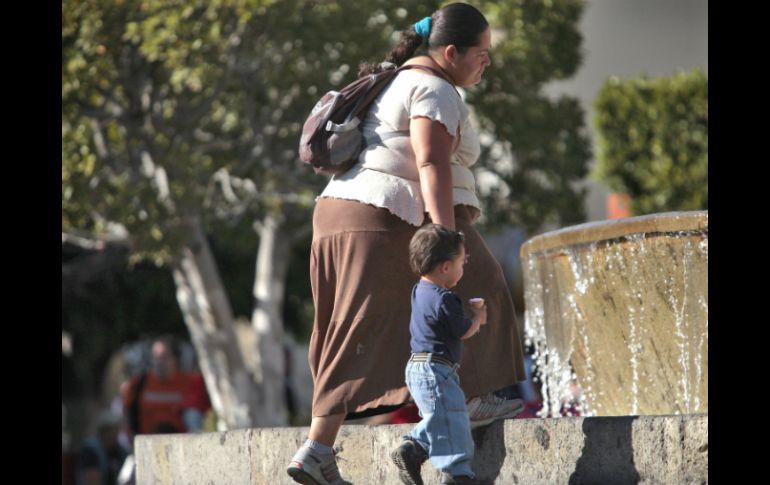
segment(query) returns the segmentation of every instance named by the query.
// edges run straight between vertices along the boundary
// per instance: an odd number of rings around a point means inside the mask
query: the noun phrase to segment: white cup
[[[473,298],[469,299],[469,304],[473,307],[479,309],[483,308],[485,300],[482,298]]]

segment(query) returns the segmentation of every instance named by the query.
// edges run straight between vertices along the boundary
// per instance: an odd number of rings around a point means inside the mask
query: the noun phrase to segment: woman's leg
[[[312,417],[311,428],[307,440],[295,454],[287,470],[288,474],[297,482],[305,484],[324,485],[350,485],[341,478],[332,447],[346,414],[342,413],[328,416]]]
[[[317,416],[312,418],[310,429],[308,437],[310,439],[321,443],[329,447],[333,447],[337,435],[345,417],[344,413],[326,416]]]

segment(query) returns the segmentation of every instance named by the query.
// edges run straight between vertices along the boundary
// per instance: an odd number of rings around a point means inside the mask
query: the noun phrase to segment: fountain
[[[584,224],[540,235],[526,242],[520,250],[524,269],[526,341],[536,347],[535,361],[540,370],[544,403],[543,416],[557,416],[564,393],[575,380],[582,390],[579,410],[585,416],[658,415],[708,413],[708,211],[663,213],[646,216]]]

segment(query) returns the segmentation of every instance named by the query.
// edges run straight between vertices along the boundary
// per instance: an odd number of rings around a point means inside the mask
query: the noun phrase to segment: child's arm
[[[486,323],[486,308],[482,302],[481,308],[471,308],[473,316],[469,318],[463,308],[461,299],[455,294],[450,292],[442,294],[442,300],[440,312],[440,317],[452,337],[463,340],[468,338],[478,332],[480,326]]]
[[[471,310],[473,314],[471,327],[468,330],[461,338],[463,340],[470,338],[478,332],[480,328],[480,326],[486,324],[487,314],[485,305],[480,308],[472,307]]]

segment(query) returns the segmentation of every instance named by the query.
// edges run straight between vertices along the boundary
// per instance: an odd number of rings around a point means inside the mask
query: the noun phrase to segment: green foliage
[[[585,221],[584,203],[585,191],[576,184],[588,174],[587,164],[591,157],[590,144],[584,125],[584,112],[577,99],[563,96],[553,101],[542,93],[543,86],[549,82],[568,78],[576,72],[582,60],[580,47],[582,40],[578,24],[586,3],[581,0],[516,0],[507,2],[479,2],[478,6],[487,14],[493,29],[492,67],[488,68],[480,85],[470,90],[469,99],[484,131],[492,135],[491,139],[482,139],[483,149],[478,178],[482,181],[496,178],[501,183],[489,189],[480,184],[489,223],[494,224],[511,223],[525,228],[532,234],[546,222],[561,226]]]
[[[100,234],[108,230],[111,222],[123,225],[130,233],[135,259],[149,257],[161,264],[169,262],[189,237],[184,231],[183,218],[203,212],[206,219],[257,217],[269,211],[295,223],[308,222],[313,196],[325,181],[300,164],[296,152],[302,121],[322,91],[353,79],[360,59],[378,57],[386,50],[394,28],[413,15],[403,7],[410,2],[377,0],[345,3],[345,16],[337,2],[238,0],[204,1],[66,1],[62,5],[62,221],[64,228]],[[225,182],[232,191],[221,190]],[[424,12],[421,5],[412,11]]]
[[[643,76],[631,80],[608,79],[595,101],[598,145],[596,177],[615,191],[629,193],[631,200],[631,211],[637,215],[668,211],[708,210],[708,75],[700,70],[654,79]]]

